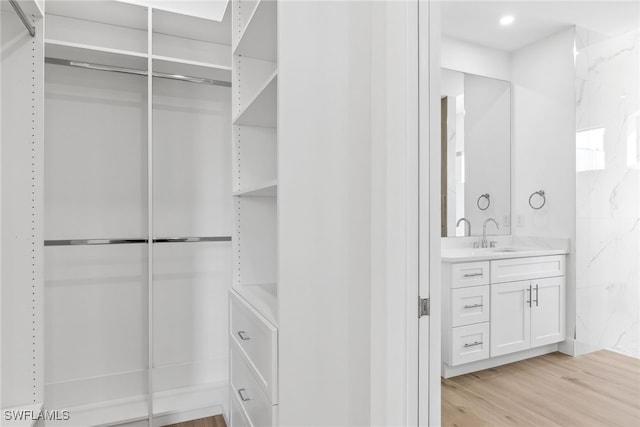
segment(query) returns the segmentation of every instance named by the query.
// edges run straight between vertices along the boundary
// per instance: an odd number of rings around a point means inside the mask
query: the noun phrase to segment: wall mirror
[[[441,237],[471,236],[482,235],[484,221],[493,217],[500,225],[499,230],[492,224],[488,226],[487,234],[498,235],[511,235],[511,84],[507,81],[441,68],[441,154],[442,158],[441,187]]]

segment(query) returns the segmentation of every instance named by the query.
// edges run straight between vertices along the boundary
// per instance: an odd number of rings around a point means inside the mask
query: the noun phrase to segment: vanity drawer
[[[500,283],[534,279],[539,278],[565,276],[565,255],[554,255],[552,256],[546,256],[508,259],[491,261],[491,283]]]
[[[235,345],[231,345],[231,389],[232,397],[239,406],[238,411],[246,416],[245,422],[250,426],[256,426],[265,427],[274,425],[274,408],[269,399],[264,393],[255,376],[251,371],[244,358],[239,352]],[[242,425],[241,421],[238,425]],[[237,427],[234,423],[233,427]]]
[[[230,332],[231,340],[236,344],[247,360],[250,366],[254,370],[259,384],[271,402],[277,403],[277,328],[261,315],[242,298],[232,291],[230,295]]]
[[[452,328],[451,351],[451,366],[455,366],[488,358],[490,346],[490,327],[488,322],[472,325]]]
[[[455,327],[485,322],[490,321],[490,288],[488,284],[483,286],[469,287],[454,289],[451,290],[451,326]]]
[[[230,427],[251,427],[251,425],[247,419],[244,413],[241,402],[234,389],[230,386]]]
[[[475,262],[451,264],[451,287],[454,288],[473,286],[485,285],[490,283],[490,261],[483,261],[481,262]]]

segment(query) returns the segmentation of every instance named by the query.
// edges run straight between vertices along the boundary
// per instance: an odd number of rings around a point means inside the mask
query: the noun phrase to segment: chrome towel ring
[[[542,208],[546,203],[546,199],[545,192],[544,190],[540,190],[531,194],[529,198],[529,204],[532,209],[538,210]],[[533,200],[535,195],[538,195],[541,199],[541,203],[537,205],[534,205]]]
[[[477,208],[483,211],[487,209],[490,205],[490,197],[489,193],[485,193],[480,196],[477,200]],[[484,202],[484,208],[481,201],[486,198],[486,202]]]

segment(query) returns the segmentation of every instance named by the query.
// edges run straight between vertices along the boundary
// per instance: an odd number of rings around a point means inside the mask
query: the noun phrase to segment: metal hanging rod
[[[98,245],[125,244],[147,244],[150,240],[145,238],[127,239],[122,238],[120,239],[79,239],[57,240],[44,240],[44,246],[75,246]],[[181,243],[204,242],[223,242],[232,240],[231,236],[209,236],[205,237],[181,237],[159,238],[151,239],[152,243]]]
[[[147,76],[148,72],[145,70],[91,63],[80,61],[68,60],[49,57],[45,57],[45,63],[75,67],[79,68],[120,73]],[[155,77],[183,81],[194,83],[212,85],[226,87],[231,87],[231,83],[219,80],[204,78],[159,72],[153,72],[151,76]]]
[[[36,29],[30,22],[27,16],[21,7],[19,3],[15,0],[9,0],[9,2],[20,19],[32,37],[35,37],[36,33]]]

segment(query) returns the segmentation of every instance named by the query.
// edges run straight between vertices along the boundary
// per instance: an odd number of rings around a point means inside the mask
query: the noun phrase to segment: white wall
[[[514,235],[572,239],[567,272],[567,337],[573,337],[575,325],[572,321],[575,311],[575,154],[575,128],[574,81],[575,75],[573,59],[574,29],[570,28],[512,53],[513,127],[512,218]],[[530,195],[539,189],[546,192],[546,205],[540,210],[533,210],[528,203]]]
[[[441,42],[441,67],[468,73],[489,77],[502,80],[510,81],[511,77],[511,65],[509,53],[473,44],[455,39],[447,36],[443,36]]]
[[[279,408],[280,426],[321,425],[370,425],[370,339],[371,126],[371,2],[314,2],[281,2],[278,7],[279,85],[278,113],[279,153],[279,272]]]

